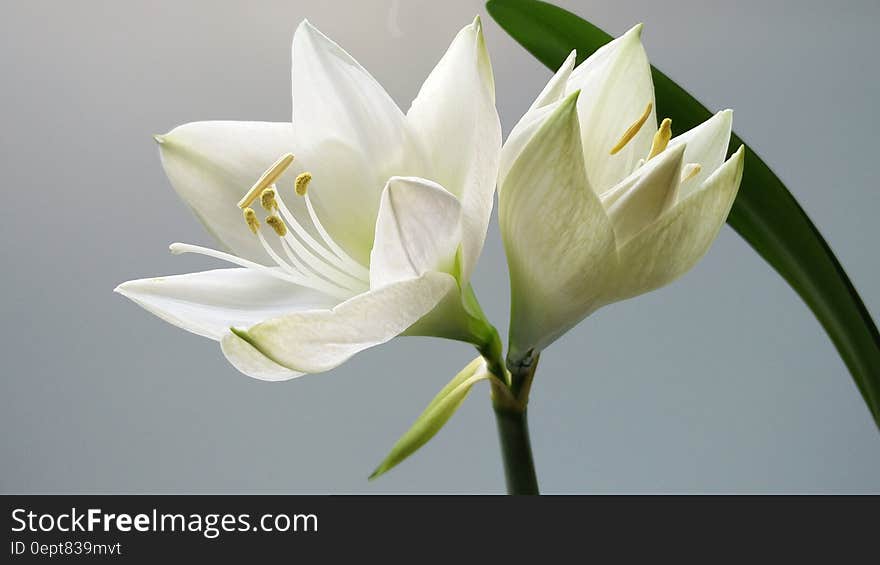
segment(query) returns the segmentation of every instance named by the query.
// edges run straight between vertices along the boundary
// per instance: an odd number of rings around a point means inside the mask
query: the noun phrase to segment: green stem
[[[500,441],[508,494],[515,495],[539,495],[538,483],[531,451],[526,411],[515,411],[496,405],[495,410],[496,420]]]
[[[493,382],[493,403],[500,442],[508,493],[516,495],[520,494],[529,495],[539,494],[538,484],[531,449],[527,420],[527,407],[531,386],[539,356],[530,354],[529,358],[514,362],[509,359],[507,364],[509,377],[504,386],[499,382]]]
[[[503,360],[503,348],[497,329],[488,322],[470,285],[463,289],[463,303],[473,322],[467,334],[467,340],[474,344],[487,363],[487,368],[495,377],[491,379],[492,397],[500,441],[508,494],[521,495],[539,495],[538,485],[531,450],[526,414],[529,391],[537,362],[537,355],[520,361],[515,365],[507,364],[507,369]]]

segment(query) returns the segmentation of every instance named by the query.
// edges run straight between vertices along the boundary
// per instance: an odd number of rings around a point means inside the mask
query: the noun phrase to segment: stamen
[[[660,127],[654,136],[651,149],[648,156],[648,160],[649,160],[662,152],[668,144],[671,138],[671,119],[665,118],[662,122]]]
[[[239,202],[238,206],[243,209],[249,206],[265,188],[273,184],[284,172],[294,160],[294,156],[289,153],[279,158],[260,178],[245,195]]]
[[[653,104],[649,101],[643,113],[624,133],[619,140],[611,150],[609,155],[615,155],[621,150],[635,137],[649,117],[653,108]]]
[[[243,215],[246,222],[253,234],[257,234],[260,224],[255,212],[252,208],[248,207],[243,209]]]
[[[349,256],[335,241],[330,235],[321,223],[313,206],[310,198],[307,193],[304,198],[311,221],[322,239],[329,248],[332,253],[341,260],[343,264],[356,273],[359,277],[365,281],[369,281],[369,270]]]
[[[276,192],[273,185],[263,190],[260,196],[261,202],[261,206],[267,211],[271,212],[277,209],[276,196]]]
[[[315,277],[311,277],[299,271],[281,258],[271,246],[261,232],[258,232],[258,237],[262,246],[267,253],[278,266],[296,280],[299,285],[318,290],[337,297],[344,298],[351,296],[351,291],[333,283],[327,282]]]
[[[284,203],[283,199],[279,199],[278,204],[281,215],[295,232],[299,239],[294,238],[291,233],[287,238],[293,249],[311,266],[315,269],[321,269],[320,265],[330,266],[349,277],[352,278],[347,264],[318,242],[308,233],[296,219]],[[363,266],[356,264],[360,268],[355,271],[359,276],[353,278],[362,284],[368,281],[369,273]],[[321,258],[316,257],[310,250],[314,250]],[[316,215],[313,221],[317,229]],[[319,259],[323,258],[326,263]]]
[[[284,237],[288,232],[287,228],[285,224],[281,218],[275,215],[269,215],[265,220],[267,224],[271,227],[279,237]]]
[[[274,164],[248,192],[241,201],[243,215],[250,229],[258,238],[265,251],[280,269],[275,275],[298,285],[312,288],[336,297],[346,298],[369,289],[369,271],[346,256],[347,262],[315,240],[286,207],[274,183],[294,159],[289,153]],[[286,258],[277,252],[259,229],[261,225],[254,210],[250,205],[259,196],[261,206],[269,212],[264,221],[280,239],[280,244]],[[304,173],[296,178],[296,192],[305,197],[308,203],[307,188],[312,174]],[[221,258],[237,264],[242,264],[239,258],[225,254]],[[201,253],[220,258],[219,252],[199,249]],[[330,238],[319,224],[315,228],[322,233],[322,238]],[[313,222],[317,221],[314,211],[309,209]],[[289,230],[288,226],[294,230],[299,239]],[[354,264],[358,269],[353,269],[349,262]]]
[[[180,243],[172,243],[169,248],[172,254],[176,255],[188,253],[192,253],[206,256],[229,262],[229,263],[256,270],[279,279],[299,285],[303,285],[300,279],[289,275],[287,272],[244,259],[238,257],[231,254],[204,247]]]
[[[307,193],[307,189],[312,177],[311,173],[307,172],[304,172],[296,177],[295,184],[295,189],[296,193],[300,196],[305,196]]]
[[[307,276],[325,279],[340,287],[347,288],[360,293],[368,283],[355,277],[339,265],[326,261],[316,256],[298,239],[289,231],[281,240],[285,251],[301,259],[303,261],[294,261]],[[293,229],[300,235],[301,226],[297,223],[288,218]],[[315,249],[326,252],[324,248],[311,246]]]
[[[702,168],[700,164],[696,163],[688,163],[684,168],[682,172],[680,183],[684,183],[699,174]]]

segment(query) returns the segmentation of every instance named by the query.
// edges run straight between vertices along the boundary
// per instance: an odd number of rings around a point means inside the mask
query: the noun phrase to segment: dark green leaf
[[[808,305],[827,332],[850,371],[876,422],[880,427],[880,335],[857,292],[822,236],[781,181],[757,155],[746,146],[745,170],[740,191],[727,221],[794,289]],[[578,63],[613,38],[607,33],[573,14],[550,4],[534,0],[490,0],[487,4],[488,12],[509,34],[552,70],[556,70],[573,48],[577,49]],[[682,131],[692,128],[712,116],[708,109],[657,69],[653,68],[657,113],[671,118]],[[734,133],[730,145],[736,149],[743,141]]]

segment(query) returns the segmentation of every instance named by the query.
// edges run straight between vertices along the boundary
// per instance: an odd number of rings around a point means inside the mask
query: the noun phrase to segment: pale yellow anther
[[[274,187],[269,187],[264,189],[260,195],[261,205],[265,210],[270,212],[277,209],[276,194]]]
[[[249,206],[262,192],[266,188],[273,184],[284,172],[294,160],[294,156],[288,153],[279,158],[260,178],[245,195],[239,202],[238,206],[243,209]]]
[[[642,115],[631,125],[627,129],[616,144],[610,151],[610,155],[614,155],[624,148],[638,133],[651,114],[654,105],[649,101]]]
[[[243,215],[246,222],[252,233],[256,234],[260,226],[260,222],[257,218],[255,211],[251,207],[246,207],[243,211]]]
[[[297,176],[295,183],[295,189],[296,193],[300,196],[305,196],[307,192],[308,186],[312,178],[312,174],[308,172],[304,172]]]
[[[661,124],[653,139],[652,146],[647,159],[649,160],[662,152],[667,146],[671,138],[671,119],[665,118]]]
[[[284,237],[287,233],[287,229],[286,225],[280,217],[275,215],[271,215],[266,218],[266,222],[275,232],[279,237]]]
[[[699,174],[702,168],[700,164],[696,163],[688,163],[684,168],[682,172],[681,179],[682,183],[687,181]]]

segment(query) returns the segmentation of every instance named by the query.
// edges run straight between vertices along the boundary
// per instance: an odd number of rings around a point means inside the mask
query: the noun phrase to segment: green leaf
[[[835,256],[815,226],[780,180],[750,148],[746,146],[745,169],[740,190],[727,222],[793,287],[811,309],[830,337],[848,368],[876,422],[880,427],[880,335],[861,299]],[[543,63],[555,71],[572,49],[576,49],[579,63],[613,37],[576,15],[550,4],[534,0],[490,0],[486,5],[490,14],[508,33]],[[684,132],[712,116],[708,109],[656,68],[652,67],[658,115],[670,117]],[[736,149],[743,141],[734,133],[730,145]]]
[[[370,475],[369,480],[374,479],[383,474],[401,462],[430,440],[447,422],[465,399],[473,385],[482,380],[490,378],[490,374],[486,371],[485,360],[481,357],[477,357],[459,373],[437,394],[410,428],[395,444],[387,456]]]

